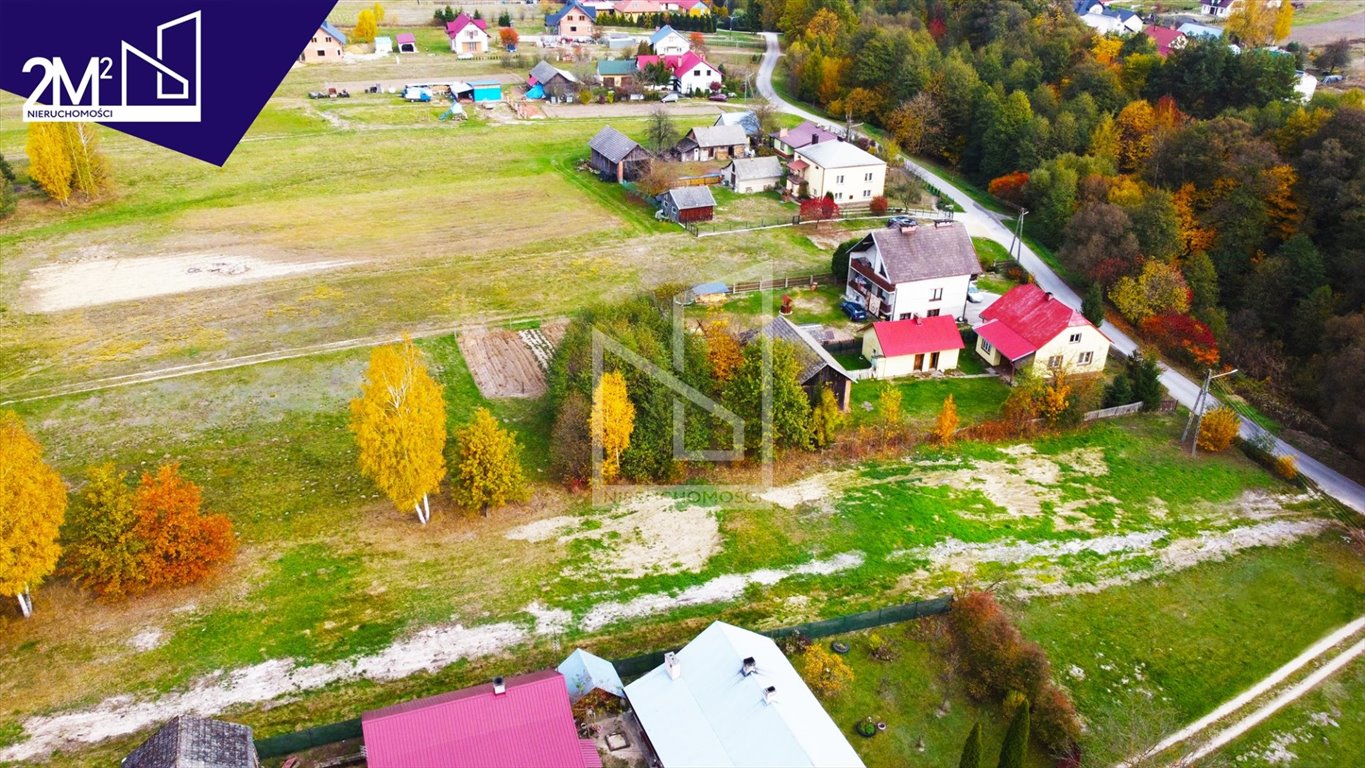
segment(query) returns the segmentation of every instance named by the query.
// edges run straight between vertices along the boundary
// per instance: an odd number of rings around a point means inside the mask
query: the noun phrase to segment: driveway
[[[964,222],[971,235],[992,239],[1009,248],[1014,236],[992,213],[977,203],[963,191],[921,164],[907,158],[905,165],[936,186],[965,211],[955,217]],[[1365,488],[1276,437],[1275,448],[1277,453],[1293,456],[1301,473],[1315,482],[1322,490],[1358,512],[1365,513]],[[782,99],[772,88],[772,75],[781,53],[776,33],[765,32],[766,47],[758,77],[758,91],[780,110],[828,126],[829,121]],[[1074,307],[1081,307],[1081,299],[1028,245],[1021,245],[1019,261],[1040,287]],[[1162,364],[1161,381],[1173,398],[1188,408],[1193,406],[1201,388],[1199,384]],[[1108,322],[1100,326],[1116,348],[1125,354],[1132,354],[1138,348],[1135,342]],[[1258,428],[1244,419],[1241,432],[1244,437],[1254,437]]]

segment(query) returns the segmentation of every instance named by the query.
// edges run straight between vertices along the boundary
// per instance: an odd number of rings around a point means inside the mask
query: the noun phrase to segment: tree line
[[[1055,253],[1098,317],[1106,303],[1145,341],[1187,367],[1236,366],[1250,376],[1242,393],[1286,423],[1327,438],[1365,459],[1365,427],[1359,419],[1362,384],[1353,372],[1365,359],[1365,218],[1365,94],[1321,91],[1305,104],[1295,94],[1297,55],[1250,48],[1235,53],[1224,41],[1195,39],[1163,59],[1147,36],[1098,37],[1066,7],[1034,0],[995,0],[977,3],[877,2],[858,13],[846,0],[765,0],[760,7],[763,26],[787,35],[786,77],[796,95],[833,113],[882,127],[900,150],[946,164],[1020,209],[1026,209],[1025,233]],[[1282,35],[1282,16],[1265,13],[1233,29],[1248,44]]]

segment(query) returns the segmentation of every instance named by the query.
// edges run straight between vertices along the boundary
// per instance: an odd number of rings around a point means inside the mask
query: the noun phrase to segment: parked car
[[[968,302],[975,303],[980,303],[983,299],[982,292],[974,281],[968,285],[966,298]]]
[[[851,300],[844,300],[840,305],[841,311],[851,320],[855,322],[864,322],[868,320],[869,316],[867,312],[862,306]]]
[[[1330,84],[1342,82],[1344,79],[1344,75],[1334,74],[1325,77],[1322,82],[1325,84]]]
[[[718,92],[708,96],[709,100],[719,102],[724,102],[728,100],[728,96],[724,93]]]
[[[891,217],[886,224],[886,228],[907,227],[911,227],[916,226],[916,221],[913,217],[905,215],[897,215]]]
[[[673,103],[679,101],[680,95],[676,92],[669,92],[663,96],[660,100],[663,103]]]

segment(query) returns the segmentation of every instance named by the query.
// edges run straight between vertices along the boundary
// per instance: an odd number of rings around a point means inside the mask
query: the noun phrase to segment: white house
[[[710,92],[712,83],[718,83],[722,81],[721,73],[695,52],[687,51],[682,55],[673,69],[678,91],[685,95],[695,91]]]
[[[965,347],[955,319],[946,314],[930,317],[915,317],[902,320],[876,322],[863,336],[862,356],[871,363],[874,377],[881,379],[950,370],[957,368],[959,352]]]
[[[943,316],[957,318],[965,316],[968,285],[982,271],[972,241],[961,222],[944,222],[939,224],[907,227],[886,228],[872,232],[851,250],[845,297],[864,307],[873,316],[887,320]]]
[[[308,63],[342,61],[345,46],[348,42],[347,36],[330,23],[325,20],[312,37],[310,41],[298,58],[299,62]]]
[[[823,141],[796,149],[793,158],[789,163],[788,190],[793,194],[802,194],[813,199],[831,195],[837,204],[866,203],[883,194],[887,166],[884,161],[850,143],[842,141]]]
[[[716,621],[678,652],[665,655],[665,663],[625,687],[626,696],[653,750],[665,768],[769,768],[773,766],[808,766],[812,768],[863,768],[864,763],[776,644],[769,637]]]
[[[690,43],[688,39],[668,25],[665,25],[650,36],[650,45],[656,55],[665,56],[681,56],[690,50]]]
[[[451,50],[459,54],[484,54],[488,52],[490,37],[486,30],[486,22],[481,19],[476,20],[466,14],[462,13],[452,21],[447,23],[446,29],[450,42]]]
[[[1202,14],[1218,18],[1228,18],[1240,0],[1201,0],[1200,10]]]
[[[1110,34],[1125,35],[1141,31],[1143,27],[1143,22],[1137,14],[1127,9],[1109,8],[1098,11],[1093,10],[1080,16],[1081,21],[1094,29],[1101,35]]]
[[[1102,373],[1110,345],[1110,340],[1079,312],[1034,284],[1025,284],[1014,288],[981,312],[982,323],[975,328],[978,337],[976,351],[989,365],[1007,368],[1011,373],[1028,368],[1041,375],[1064,368],[1075,374]]]
[[[774,156],[734,159],[721,169],[724,185],[736,192],[745,194],[765,191],[776,188],[780,185],[783,172],[779,158]]]

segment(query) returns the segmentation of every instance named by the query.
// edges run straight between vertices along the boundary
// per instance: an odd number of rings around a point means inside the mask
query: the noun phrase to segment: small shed
[[[956,369],[960,350],[965,346],[953,317],[945,315],[930,317],[917,317],[894,321],[876,322],[863,337],[862,356],[872,363],[874,375],[878,378],[888,378]]]
[[[417,45],[414,33],[401,33],[396,36],[397,51],[400,53],[413,53],[417,52]]]
[[[673,188],[657,197],[661,205],[662,215],[669,220],[682,224],[709,221],[714,217],[715,201],[711,191],[705,186]]]
[[[724,282],[712,281],[699,284],[692,287],[689,291],[694,302],[707,306],[712,306],[724,303],[728,294],[728,287]]]
[[[571,703],[575,703],[596,689],[619,698],[624,696],[624,686],[614,666],[608,661],[581,649],[576,649],[555,669],[564,677],[567,690]]]
[[[169,721],[122,761],[123,768],[258,768],[259,762],[253,739],[252,729],[246,726],[213,719],[181,715]]]
[[[734,159],[721,169],[723,184],[738,193],[753,193],[774,189],[780,186],[783,172],[779,157],[774,156],[743,158]]]
[[[477,103],[502,101],[501,84],[495,81],[470,81],[469,84],[473,90],[473,100]]]
[[[375,53],[384,54],[389,54],[393,52],[394,41],[390,36],[377,36],[374,42]]]

